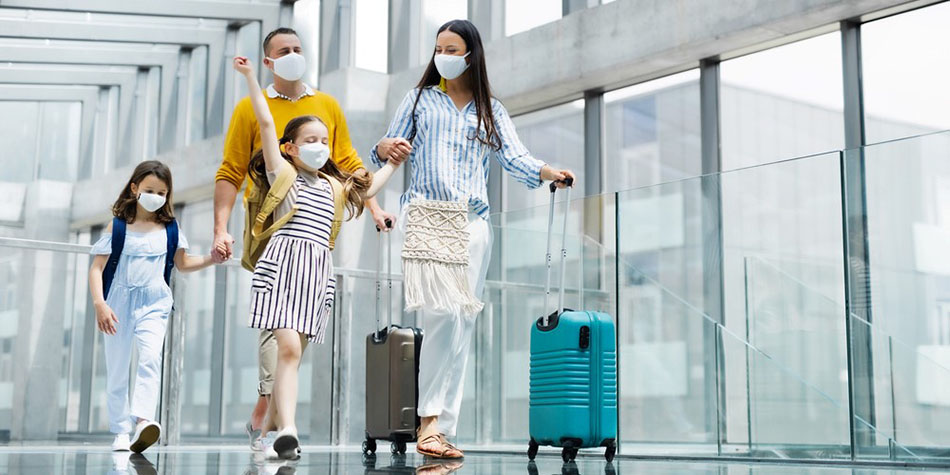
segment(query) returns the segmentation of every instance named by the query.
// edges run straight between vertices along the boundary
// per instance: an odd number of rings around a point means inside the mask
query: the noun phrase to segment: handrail
[[[86,254],[90,252],[93,246],[60,242],[0,237],[0,248],[4,247],[28,250],[45,251],[79,254]],[[543,291],[544,285],[498,280],[486,280],[485,287],[494,289],[499,288],[538,291]],[[345,277],[376,279],[375,271],[354,268],[334,267],[334,273]],[[582,292],[598,296],[608,296],[609,292],[598,289],[588,289],[576,287],[565,287],[566,292]],[[220,265],[227,267],[241,267],[240,259],[234,258]],[[393,281],[399,282],[403,280],[403,275],[395,272],[392,276]]]

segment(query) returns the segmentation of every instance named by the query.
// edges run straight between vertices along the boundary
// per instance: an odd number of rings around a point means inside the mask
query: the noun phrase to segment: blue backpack
[[[126,234],[126,221],[118,217],[114,217],[113,221],[111,246],[112,250],[105,267],[103,271],[103,286],[104,298],[108,298],[109,291],[119,262],[124,245]],[[178,247],[179,231],[176,219],[166,225],[167,251],[164,267],[164,278],[166,283],[170,283],[171,272],[174,267],[174,257]]]

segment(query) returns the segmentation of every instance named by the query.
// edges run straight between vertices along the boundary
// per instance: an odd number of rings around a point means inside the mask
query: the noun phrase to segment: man
[[[352,145],[344,115],[337,101],[330,95],[314,90],[301,80],[306,69],[301,43],[295,31],[289,28],[278,28],[267,35],[263,43],[264,58],[263,64],[274,73],[274,83],[265,89],[266,100],[274,118],[278,136],[282,135],[286,124],[295,117],[306,115],[318,116],[329,128],[331,157],[341,170],[352,172],[365,166]],[[216,175],[214,198],[214,242],[212,248],[216,259],[222,260],[231,258],[234,239],[228,232],[227,225],[238,191],[247,178],[249,158],[261,145],[260,132],[248,97],[235,105],[225,142],[222,164]],[[253,449],[260,450],[260,435],[276,429],[266,416],[274,380],[277,346],[272,331],[261,331],[259,339],[259,398],[246,428]],[[384,223],[395,218],[381,209],[374,198],[365,202],[376,223],[382,230],[387,228]]]

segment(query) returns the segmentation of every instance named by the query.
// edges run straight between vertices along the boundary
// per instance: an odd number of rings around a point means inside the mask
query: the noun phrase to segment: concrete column
[[[320,41],[321,57],[320,71],[321,75],[337,70],[353,66],[354,36],[354,17],[353,0],[328,0],[321,2],[320,29]]]
[[[719,85],[720,73],[718,60],[703,60],[700,66],[701,132],[702,172],[704,176],[701,182],[702,202],[703,290],[703,311],[721,325],[725,325],[723,268],[721,183],[718,173],[722,171],[721,156]],[[703,353],[717,358],[706,358],[704,366],[706,431],[716,435],[716,441],[721,454],[721,444],[725,439],[726,430],[724,405],[725,395],[724,369],[719,328],[707,321],[703,327],[703,341],[707,348]]]
[[[865,159],[862,147],[865,143],[860,25],[844,20],[841,24],[845,135],[847,149],[841,156],[841,178],[845,290],[846,326],[848,337],[849,400],[851,411],[851,455],[853,459],[859,455],[862,449],[876,445],[876,420],[874,383],[873,340],[869,326],[857,319],[872,322],[871,272],[868,236]]]
[[[477,27],[482,38],[483,43],[487,43],[505,36],[505,9],[504,0],[480,0],[476,1],[469,1],[469,20]]]
[[[422,9],[421,0],[389,0],[389,18],[388,71],[391,73],[408,69],[418,65],[421,61],[419,49],[422,31]]]

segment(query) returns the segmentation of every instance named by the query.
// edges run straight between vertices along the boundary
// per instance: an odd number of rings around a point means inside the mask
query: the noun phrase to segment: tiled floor
[[[591,455],[578,457],[576,463],[565,465],[556,454],[542,454],[535,463],[529,463],[524,455],[469,454],[462,464],[425,464],[423,458],[414,454],[397,457],[382,453],[369,461],[354,449],[305,446],[302,459],[292,462],[271,462],[254,455],[243,445],[190,445],[154,448],[143,455],[113,454],[106,445],[53,444],[13,445],[0,447],[0,474],[46,475],[51,474],[148,474],[186,474],[191,475],[224,474],[252,475],[263,474],[378,474],[387,473],[410,474],[414,473],[437,474],[453,473],[464,474],[523,474],[534,475],[565,474],[678,474],[685,473],[708,474],[852,474],[873,475],[891,473],[910,473],[910,471],[857,468],[794,465],[651,461],[619,459],[607,465],[602,457]]]

